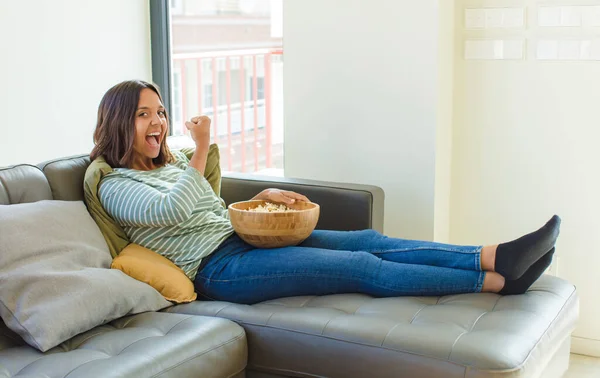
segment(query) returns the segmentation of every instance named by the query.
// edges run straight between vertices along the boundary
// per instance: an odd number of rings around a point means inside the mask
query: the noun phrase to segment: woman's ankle
[[[494,272],[486,272],[481,292],[489,292],[496,293],[500,292],[503,288],[505,284],[505,278],[499,274]]]
[[[490,245],[482,247],[481,256],[481,269],[484,271],[494,272],[495,270],[496,250],[497,252],[498,244],[494,245]]]

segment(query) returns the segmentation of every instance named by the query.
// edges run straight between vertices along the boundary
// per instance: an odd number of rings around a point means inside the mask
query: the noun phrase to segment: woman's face
[[[140,92],[139,102],[135,117],[135,133],[133,150],[135,154],[133,161],[135,166],[140,166],[153,169],[152,160],[160,154],[160,147],[166,135],[168,125],[166,115],[165,109],[158,96],[153,90],[146,88]]]

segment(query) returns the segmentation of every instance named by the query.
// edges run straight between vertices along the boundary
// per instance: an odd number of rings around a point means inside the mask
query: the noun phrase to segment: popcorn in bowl
[[[233,228],[239,237],[247,243],[257,248],[276,248],[297,245],[311,235],[319,219],[320,207],[317,203],[298,201],[288,206],[263,200],[250,200],[232,203],[228,207],[228,213]]]
[[[295,212],[299,210],[292,209],[283,204],[278,204],[267,202],[266,203],[258,205],[257,207],[251,208],[246,209],[245,211],[252,212],[270,213],[277,212],[275,213],[288,212]]]

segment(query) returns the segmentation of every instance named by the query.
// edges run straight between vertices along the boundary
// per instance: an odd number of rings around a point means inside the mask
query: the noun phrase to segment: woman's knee
[[[359,232],[366,236],[375,237],[385,237],[384,235],[377,231],[373,229],[363,229],[365,230],[357,231],[358,232]]]

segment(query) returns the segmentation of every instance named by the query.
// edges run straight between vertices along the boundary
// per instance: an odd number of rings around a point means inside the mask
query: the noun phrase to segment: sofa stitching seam
[[[496,301],[496,302],[490,312],[494,312],[496,307],[498,304],[501,298],[502,300],[503,296],[499,295]]]
[[[409,324],[413,324],[414,321],[420,312],[425,308],[430,306],[432,305],[426,304],[425,304],[414,314]]]
[[[289,377],[296,376],[296,377],[300,376],[304,378],[331,378],[331,376],[327,376],[311,374],[304,371],[299,372],[298,370],[287,369],[281,368],[274,368],[271,366],[253,364],[248,366],[252,369],[247,369],[250,371],[256,371],[260,372],[271,373],[275,371],[280,374],[276,377]],[[281,373],[284,373],[288,375],[282,375]],[[294,374],[296,375],[289,375]]]
[[[225,310],[233,305],[234,304],[227,304],[229,305],[225,306],[217,311],[214,316],[218,316],[223,310]]]
[[[229,378],[234,377],[244,371],[246,369],[245,367],[240,370],[225,378]]]
[[[339,318],[344,315],[340,315],[342,316],[335,316],[329,319],[325,325],[324,326],[320,334],[322,336],[323,336],[325,331],[327,327],[330,323],[332,321]]]
[[[121,355],[121,354],[134,345],[135,345],[140,342],[146,340],[153,338],[159,337],[163,337],[166,335],[152,335],[148,336],[141,338],[130,344],[124,348],[118,353],[114,355],[108,355],[109,357],[113,357]]]
[[[484,312],[479,316],[475,320],[471,326],[468,331],[466,330],[459,335],[454,342],[451,348],[447,358],[449,360],[458,341],[466,334],[471,332],[474,328],[477,323],[484,315],[488,313],[488,311]]]
[[[312,297],[308,297],[305,302],[304,302],[299,306],[303,308],[313,299],[314,299],[314,296],[310,296]]]
[[[159,376],[176,368],[186,363],[191,360],[203,355],[211,352],[221,347],[232,343],[237,341],[245,336],[245,332],[243,330],[239,335],[234,338],[230,339],[212,347],[212,348],[205,350],[190,357],[183,361],[182,361],[175,365],[152,376],[151,378],[159,377]]]
[[[172,329],[176,327],[185,321],[191,318],[190,314],[188,316],[181,320],[171,327],[168,331],[164,333],[158,329],[157,328],[139,327],[134,327],[137,328],[144,328],[146,329],[155,330],[163,334],[159,336],[154,335],[142,338],[135,341],[124,348],[118,353],[115,356],[121,355],[122,353],[134,345],[141,341],[146,340],[153,337],[164,337],[168,335]]]
[[[84,363],[75,367],[71,370],[65,375],[64,374],[63,378],[69,378],[67,377],[73,373],[73,372],[81,367],[93,362],[103,359],[105,360],[110,358],[111,356],[105,353],[97,351],[97,352],[105,355],[108,357],[101,357],[87,361]]]
[[[362,307],[363,306],[368,303],[366,301],[364,302],[358,306],[352,314],[352,315],[356,315],[358,312]]]
[[[392,327],[388,332],[384,338],[381,344],[379,345],[382,347],[384,346],[385,342],[386,341],[388,337],[392,332],[394,330],[401,324],[399,323],[398,323]]]
[[[265,325],[268,325],[272,317],[275,315],[276,311],[275,311],[271,312],[271,313],[267,319],[265,323]]]
[[[0,172],[7,170],[9,170],[21,167],[30,167],[34,168],[43,173],[43,172],[38,166],[31,164],[16,164],[18,165],[7,166],[9,167],[4,167],[0,168]]]
[[[165,336],[171,332],[174,328],[178,326],[182,323],[192,318],[192,315],[187,315],[185,318],[175,324],[170,328],[167,331],[164,335]]]
[[[104,333],[109,332],[111,331],[101,332],[100,333],[100,329],[97,330],[99,331],[89,335],[78,344],[74,347],[73,346],[70,350],[74,350],[78,349],[85,343],[89,340],[95,337],[103,334]],[[109,324],[107,324],[103,326],[106,326],[111,327],[115,330],[117,330],[117,328]],[[69,350],[65,350],[65,352],[68,352]],[[96,328],[92,329],[95,330]]]

